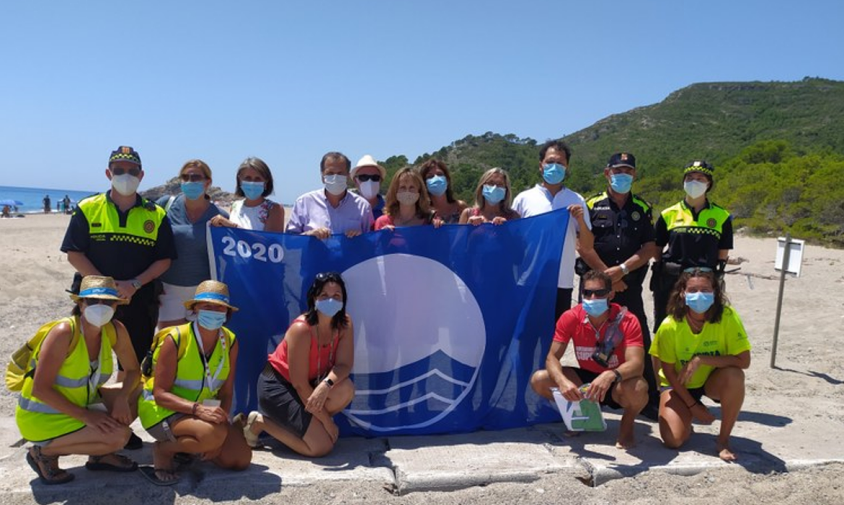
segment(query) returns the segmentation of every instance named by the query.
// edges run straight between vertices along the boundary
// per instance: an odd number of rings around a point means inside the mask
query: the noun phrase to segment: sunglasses
[[[362,182],[372,181],[375,182],[380,182],[382,177],[378,174],[373,175],[367,174],[361,174],[356,176],[356,179]]]
[[[83,298],[84,303],[89,306],[94,305],[102,304],[112,306],[117,303],[113,300],[102,299],[94,298]]]
[[[339,273],[335,272],[323,272],[317,274],[315,278],[317,281],[322,282],[330,281],[333,282],[342,282],[342,279]]]
[[[112,174],[116,176],[125,175],[123,174],[127,173],[132,176],[137,177],[141,174],[141,169],[137,168],[132,168],[128,169],[128,170],[120,167],[116,167],[111,170]]]
[[[604,288],[602,289],[593,290],[591,289],[583,289],[583,298],[589,298],[595,297],[602,298],[607,297],[610,292],[609,289]]]
[[[197,182],[206,180],[203,174],[192,173],[188,174],[181,174],[180,177],[183,182]]]

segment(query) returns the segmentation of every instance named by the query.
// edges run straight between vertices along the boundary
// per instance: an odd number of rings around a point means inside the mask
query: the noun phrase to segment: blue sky
[[[103,174],[109,152],[121,143],[136,146],[144,161],[146,189],[175,176],[184,160],[200,157],[212,166],[216,185],[233,191],[236,167],[246,156],[259,156],[269,163],[277,182],[275,199],[286,203],[320,185],[318,162],[324,152],[337,149],[355,160],[367,152],[380,160],[401,153],[412,159],[471,134],[510,133],[543,141],[577,131],[606,116],[663,100],[670,92],[699,81],[793,81],[812,75],[844,81],[844,2],[838,1],[562,1],[310,1],[51,2],[32,0],[0,3],[0,185],[101,190],[109,185]]]

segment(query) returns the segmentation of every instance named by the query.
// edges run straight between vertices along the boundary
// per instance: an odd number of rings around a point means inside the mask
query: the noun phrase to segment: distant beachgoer
[[[707,269],[693,267],[681,274],[668,301],[668,314],[655,335],[649,353],[657,359],[660,366],[661,398],[659,417],[660,436],[668,448],[680,448],[691,436],[693,419],[705,424],[711,424],[715,418],[700,400],[704,395],[720,403],[721,423],[716,443],[719,457],[727,462],[737,459],[728,442],[740,412],[745,394],[745,372],[751,362],[751,346],[739,315],[728,303],[715,273]]]
[[[67,194],[66,194],[62,201],[63,210],[62,208],[63,213],[70,213],[71,209],[71,200]]]
[[[354,359],[353,326],[351,318],[346,312],[347,294],[345,284],[339,273],[318,273],[307,294],[307,312],[296,318],[287,331],[283,340],[268,358],[268,362],[259,378],[258,389],[260,412],[250,412],[243,432],[250,446],[257,446],[260,433],[266,432],[299,454],[311,457],[324,456],[332,450],[338,438],[338,428],[332,418],[350,404],[354,397],[354,386],[349,378]]]
[[[52,212],[51,201],[50,196],[46,194],[42,201],[43,202],[43,206],[44,212],[48,214]]]
[[[430,197],[430,202],[432,207],[445,224],[455,224],[459,222],[461,214],[468,204],[454,197],[450,173],[445,163],[435,159],[431,159],[419,166],[419,173],[426,183],[426,187]]]
[[[294,204],[290,219],[286,229],[287,233],[313,236],[323,240],[334,234],[345,234],[349,239],[372,230],[373,218],[370,204],[363,197],[348,191],[347,184],[352,162],[340,152],[330,152],[324,155],[320,163],[320,169],[324,188],[307,193],[299,197]]]
[[[385,206],[385,199],[380,193],[381,182],[386,179],[386,170],[376,162],[374,158],[370,155],[364,155],[352,169],[350,174],[356,186],[358,194],[365,198],[372,208],[373,217],[376,221],[383,214],[383,210]]]
[[[374,230],[388,229],[392,230],[398,227],[405,227],[432,224],[436,227],[442,226],[443,222],[430,207],[430,201],[427,193],[426,186],[418,172],[414,171],[410,166],[397,171],[394,176],[387,193],[384,214],[375,221]]]
[[[165,196],[158,200],[157,204],[166,209],[173,233],[178,258],[172,260],[170,268],[160,276],[163,286],[163,292],[159,298],[160,304],[158,324],[159,329],[186,323],[186,315],[185,302],[193,297],[197,287],[201,282],[211,278],[211,273],[206,240],[206,223],[218,217],[225,219],[229,215],[211,202],[207,192],[212,182],[212,173],[210,167],[201,160],[196,159],[185,162],[179,173],[181,194],[177,196]]]
[[[243,161],[239,167],[236,176],[236,195],[244,198],[233,202],[231,209],[231,216],[227,219],[220,217],[216,217],[211,220],[211,225],[237,227],[249,230],[284,232],[284,207],[266,197],[274,192],[273,176],[267,164],[261,159],[252,156]]]
[[[10,218],[11,216],[11,210],[9,205],[4,205],[2,211],[2,217],[5,218]]]
[[[512,197],[509,174],[501,168],[496,167],[485,172],[481,177],[475,192],[475,206],[463,210],[459,223],[477,225],[484,223],[491,223],[498,225],[510,220],[514,220],[520,217],[518,213],[511,208]]]
[[[127,330],[123,324],[112,319],[116,307],[128,301],[119,296],[114,280],[109,277],[90,275],[83,278],[78,293],[70,295],[75,304],[70,317],[52,322],[53,326],[33,352],[15,413],[17,425],[23,438],[33,444],[27,452],[26,459],[44,485],[67,483],[76,476],[60,468],[58,462],[60,456],[79,454],[90,455],[85,467],[92,471],[130,472],[136,470],[138,464],[116,452],[124,448],[131,434],[129,425],[137,416],[136,410],[139,388],[140,371]],[[112,350],[123,365],[125,374],[122,384],[105,385],[113,371]]]

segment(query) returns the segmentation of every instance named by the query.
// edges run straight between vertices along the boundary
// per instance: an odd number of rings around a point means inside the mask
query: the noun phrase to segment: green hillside
[[[591,126],[563,138],[573,149],[569,187],[585,195],[604,189],[602,170],[610,154],[621,150],[635,153],[639,166],[639,178],[633,190],[661,208],[681,199],[680,169],[690,160],[704,158],[716,165],[716,184],[711,198],[734,213],[737,227],[745,226],[756,232],[792,231],[795,236],[844,247],[844,186],[837,179],[844,174],[844,82],[808,77],[799,82],[698,83],[672,93],[662,102],[605,118]],[[489,132],[480,136],[468,136],[432,153],[423,155],[412,162],[416,166],[432,156],[446,161],[453,173],[453,188],[469,203],[480,174],[497,165],[510,171],[516,193],[538,182],[538,141]],[[408,164],[408,158],[395,155],[383,162],[390,172]]]

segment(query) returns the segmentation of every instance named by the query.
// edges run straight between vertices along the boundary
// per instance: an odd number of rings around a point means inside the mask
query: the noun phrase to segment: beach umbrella
[[[0,206],[23,206],[23,202],[17,200],[9,199],[2,199],[4,200],[0,200]]]

